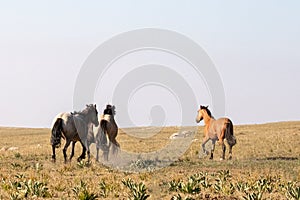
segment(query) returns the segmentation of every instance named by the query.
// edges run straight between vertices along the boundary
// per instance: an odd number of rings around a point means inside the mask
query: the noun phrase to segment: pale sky
[[[132,30],[146,28],[154,28],[171,30],[187,36],[204,49],[215,65],[222,80],[225,93],[225,115],[230,117],[235,124],[261,123],[294,120],[300,120],[300,108],[298,104],[300,97],[300,11],[300,1],[194,1],[161,1],[157,0],[147,1],[29,1],[0,1],[0,86],[1,90],[0,107],[0,126],[37,127],[49,127],[56,113],[73,110],[73,96],[76,79],[83,64],[90,54],[101,44],[116,35]],[[157,121],[159,119],[151,119],[151,108],[160,103],[165,110],[162,120],[166,117],[164,125],[178,125],[180,118],[180,106],[173,109],[171,105],[176,105],[176,98],[162,89],[158,86],[150,86],[140,95],[138,90],[128,103],[132,107],[129,114],[136,125],[149,125],[151,120]],[[202,80],[193,77],[187,74],[189,84],[200,85],[195,88],[198,104],[212,104]],[[180,65],[172,58],[168,59],[170,55],[157,55],[153,52],[145,52],[141,57],[146,60],[150,57],[161,63],[174,65],[177,70],[183,70],[184,64]],[[97,90],[94,101],[102,111],[105,104],[112,101],[110,94],[104,95]],[[124,66],[139,62],[129,57],[118,61]],[[108,73],[105,78],[117,83],[118,77],[111,78]],[[103,86],[100,80],[98,88],[104,87],[109,90],[110,84]],[[195,119],[197,107],[191,119]],[[197,125],[193,120],[190,125]],[[116,120],[121,114],[117,113]],[[146,102],[142,97],[148,98]]]

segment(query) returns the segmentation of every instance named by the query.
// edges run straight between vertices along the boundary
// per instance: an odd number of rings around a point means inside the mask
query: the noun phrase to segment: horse
[[[209,154],[205,148],[205,144],[210,140],[212,140],[212,145],[210,159],[213,159],[213,155],[215,147],[215,144],[217,140],[222,146],[223,153],[220,159],[221,160],[225,159],[225,156],[226,146],[224,142],[225,138],[229,146],[229,160],[233,159],[232,158],[232,148],[236,143],[236,139],[233,133],[233,125],[232,121],[228,118],[223,118],[215,119],[208,108],[208,106],[204,106],[200,105],[200,108],[197,115],[196,120],[197,123],[204,119],[205,126],[204,131],[205,136],[202,143],[202,147],[203,153],[208,155]]]
[[[113,155],[116,155],[121,145],[117,142],[116,138],[118,133],[118,127],[114,119],[115,113],[116,115],[115,106],[108,104],[104,110],[102,115],[100,117],[100,126],[97,132],[95,139],[97,153],[96,154],[96,161],[100,160],[99,159],[99,149],[103,150],[103,154],[104,160],[108,161],[108,157],[110,149],[111,147]]]
[[[61,146],[61,138],[65,139],[66,141],[65,145],[63,149],[64,161],[66,164],[67,160],[67,149],[72,141],[72,149],[69,160],[71,160],[74,155],[75,142],[80,141],[83,149],[81,155],[77,159],[78,162],[85,158],[86,150],[88,154],[88,162],[90,159],[90,152],[88,144],[87,146],[88,124],[94,124],[95,126],[99,126],[98,116],[98,112],[96,108],[96,104],[88,104],[84,110],[77,112],[70,113],[66,112],[58,114],[54,119],[53,125],[51,131],[51,137],[50,141],[52,146],[52,161],[55,162],[56,160],[55,149]]]

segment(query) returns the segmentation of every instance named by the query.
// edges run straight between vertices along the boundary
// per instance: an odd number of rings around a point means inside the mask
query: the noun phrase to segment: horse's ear
[[[208,108],[210,106],[208,105],[205,107]]]
[[[94,104],[95,109],[96,108],[96,104]]]

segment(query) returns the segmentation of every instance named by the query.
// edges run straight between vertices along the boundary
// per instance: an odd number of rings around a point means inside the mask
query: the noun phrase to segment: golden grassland
[[[215,156],[214,160],[210,160],[206,157],[199,160],[200,147],[203,134],[203,126],[197,127],[197,133],[190,147],[177,161],[166,167],[142,173],[135,173],[120,171],[99,164],[92,158],[91,163],[77,163],[76,158],[81,154],[81,147],[78,143],[75,150],[75,156],[71,163],[63,164],[62,148],[57,149],[57,163],[51,163],[50,129],[16,128],[0,128],[0,199],[16,199],[26,197],[16,189],[20,183],[24,184],[30,180],[34,182],[43,183],[47,190],[45,198],[60,199],[83,199],[77,191],[81,188],[85,188],[87,192],[97,195],[99,199],[127,199],[132,194],[126,185],[121,182],[130,178],[137,183],[142,182],[147,188],[147,194],[151,195],[148,199],[175,199],[180,199],[179,196],[194,199],[250,199],[250,194],[247,194],[247,190],[243,191],[237,189],[240,183],[247,184],[253,184],[259,180],[266,179],[275,179],[279,185],[288,184],[289,181],[293,182],[294,186],[299,188],[300,176],[300,122],[281,122],[256,125],[240,125],[234,127],[234,132],[237,139],[237,145],[233,147],[233,160],[218,161],[222,151],[220,145],[216,145]],[[169,136],[178,131],[180,127],[163,127],[160,132],[151,138],[139,139],[129,136],[125,133],[126,129],[120,130],[117,138],[123,150],[134,152],[149,152],[161,149],[170,142]],[[202,185],[201,192],[190,192],[177,189],[171,189],[171,182],[188,181],[190,176],[203,173],[207,175],[207,181],[215,185],[206,188]],[[265,192],[263,199],[284,199],[288,198],[285,192],[279,188],[275,188],[269,193]],[[219,190],[216,185],[223,182],[216,181],[220,175],[228,170],[230,174]],[[145,128],[136,128],[129,130],[142,133]],[[27,194],[27,198],[37,199],[39,195]],[[18,147],[14,150],[8,150],[9,147]],[[234,192],[230,190],[235,186]]]

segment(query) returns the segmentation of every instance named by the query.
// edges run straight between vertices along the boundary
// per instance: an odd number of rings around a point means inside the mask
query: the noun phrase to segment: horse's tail
[[[228,120],[225,131],[225,137],[227,141],[227,142],[230,146],[234,146],[236,143],[236,139],[233,133],[233,124],[229,118]]]
[[[107,138],[107,141],[112,143],[113,144],[112,146],[113,154],[116,154],[117,153],[119,148],[120,148],[120,144],[116,141],[115,137],[110,134],[112,133],[109,133],[108,126],[107,128],[109,122],[106,120],[101,120],[100,125],[100,126],[104,133]]]
[[[62,135],[62,122],[63,122],[62,118],[57,118],[52,128],[51,133],[52,131],[51,138],[51,145],[56,147],[56,148],[60,147]]]

